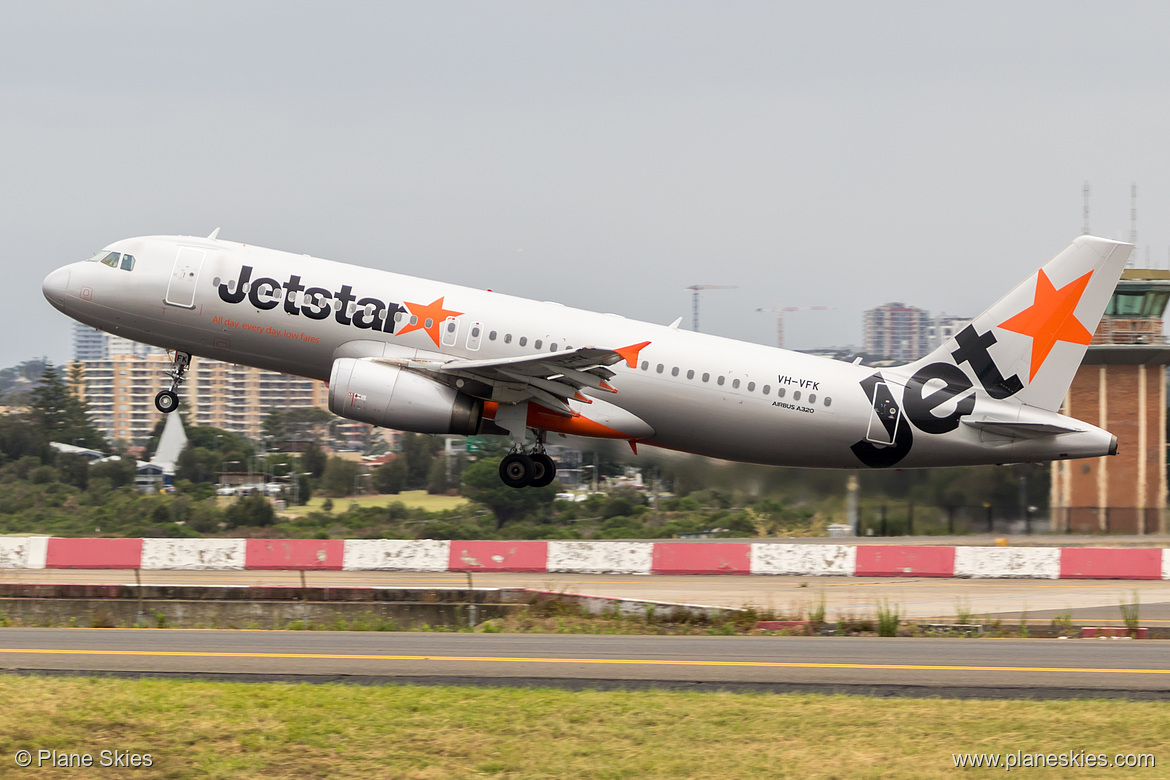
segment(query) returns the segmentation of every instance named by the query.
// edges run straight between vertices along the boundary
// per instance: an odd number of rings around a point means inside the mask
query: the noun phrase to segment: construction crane
[[[736,285],[693,285],[683,288],[692,291],[693,331],[698,333],[699,329],[699,294],[701,290],[724,289],[737,289]]]
[[[784,321],[785,313],[801,311],[822,311],[833,310],[837,307],[829,306],[795,306],[793,307],[761,308],[756,309],[757,312],[770,313],[775,313],[777,317],[777,346],[784,349]]]

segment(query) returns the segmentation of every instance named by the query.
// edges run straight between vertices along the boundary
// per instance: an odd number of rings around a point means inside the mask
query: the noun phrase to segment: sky
[[[219,226],[223,238],[663,323],[691,318],[690,284],[736,285],[703,293],[701,330],[757,343],[775,343],[776,318],[756,308],[811,305],[835,308],[787,315],[788,348],[860,344],[863,310],[893,301],[957,315],[976,315],[1083,231],[1082,186],[1091,182],[1091,232],[1124,241],[1130,234],[1130,186],[1138,184],[1138,259],[1164,269],[1170,262],[1170,59],[1165,55],[1170,6],[1162,3],[660,2],[63,2],[6,5],[0,38],[0,231],[5,245],[6,305],[0,308],[0,367],[43,355],[58,363],[71,359],[71,321],[48,306],[39,287],[47,272],[124,237],[158,234],[206,235]]]

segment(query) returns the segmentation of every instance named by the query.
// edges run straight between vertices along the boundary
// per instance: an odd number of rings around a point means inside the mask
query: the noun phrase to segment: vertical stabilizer
[[[975,378],[978,391],[997,399],[1009,398],[1044,410],[1057,411],[1063,400],[1113,292],[1132,249],[1132,245],[1091,236],[1082,236],[975,319],[953,338],[910,368],[939,361],[953,363]]]

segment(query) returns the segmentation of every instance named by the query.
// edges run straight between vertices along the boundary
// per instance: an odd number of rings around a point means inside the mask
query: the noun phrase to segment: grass
[[[342,511],[354,503],[361,507],[383,507],[395,502],[400,502],[408,509],[422,509],[431,512],[458,508],[467,504],[468,500],[460,496],[433,495],[421,490],[403,492],[398,494],[382,494],[332,498],[334,513]],[[312,498],[305,506],[289,506],[282,514],[301,515],[314,511],[322,511],[322,505],[327,498],[319,496]]]
[[[1131,633],[1136,631],[1140,624],[1140,598],[1138,590],[1134,590],[1132,594],[1132,599],[1130,602],[1120,601],[1119,606],[1124,624]]]
[[[896,637],[901,616],[900,604],[891,606],[888,599],[882,599],[876,605],[876,610],[878,626],[878,635],[884,637]]]
[[[953,753],[1000,752],[1058,753],[1073,748],[1110,754],[1136,752],[1170,756],[1170,709],[1159,701],[999,701],[874,698],[843,696],[442,687],[256,684],[169,680],[131,680],[1,675],[0,686],[6,716],[0,720],[0,753],[11,768],[15,751],[44,749],[97,754],[106,749],[151,754],[152,766],[109,775],[137,777],[396,778],[419,780],[446,778],[722,778],[926,778],[955,776]],[[102,771],[41,769],[26,770],[37,777],[97,776]],[[1120,777],[1117,769],[1076,769],[1076,777]],[[1028,775],[1061,776],[1059,770]]]
[[[1065,636],[1069,637],[1074,636],[1075,628],[1071,614],[1071,611],[1067,610],[1053,617],[1051,621],[1053,627],[1059,636]]]

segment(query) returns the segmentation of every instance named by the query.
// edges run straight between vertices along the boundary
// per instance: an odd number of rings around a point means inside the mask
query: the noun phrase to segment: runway
[[[982,620],[985,615],[1015,620],[1023,616],[1046,623],[1055,615],[1068,612],[1078,624],[1091,619],[1094,625],[1117,625],[1120,621],[1119,601],[1131,601],[1136,591],[1141,605],[1142,626],[1170,626],[1170,581],[987,579],[818,577],[782,576],[664,576],[503,573],[475,573],[472,580],[475,587],[519,587],[560,592],[729,607],[753,607],[791,614],[806,613],[824,597],[828,618],[873,616],[875,604],[882,600],[900,608],[904,618],[953,620],[961,607]],[[445,573],[306,571],[304,582],[310,586],[397,587],[467,587],[466,574]],[[145,571],[140,572],[142,584],[201,585],[301,585],[299,571]],[[39,570],[0,570],[0,581],[38,583],[134,584],[134,571],[43,569]]]
[[[575,688],[665,687],[678,689],[845,692],[871,694],[1019,698],[1090,697],[1170,698],[1170,667],[1163,643],[1154,641],[642,636],[540,635],[177,630],[0,628],[0,668],[9,672],[85,673],[206,677],[212,679],[547,686]]]

